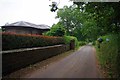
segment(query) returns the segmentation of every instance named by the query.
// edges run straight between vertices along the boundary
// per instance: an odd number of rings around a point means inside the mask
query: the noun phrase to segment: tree
[[[120,2],[112,2],[114,3],[109,2],[105,3],[106,2],[98,2],[100,3],[96,2],[92,3],[92,2],[85,3],[81,2],[76,3],[78,2],[74,3],[74,4],[78,5],[78,9],[80,5],[86,5],[83,7],[81,7],[85,10],[83,11],[90,13],[88,14],[92,14],[93,17],[96,21],[98,27],[102,29],[100,32],[100,35],[102,35],[113,32],[116,33],[118,33],[120,30],[120,17],[119,19],[120,15],[119,16],[120,12]]]
[[[75,6],[69,6],[71,7],[65,6],[63,8],[58,10],[56,18],[59,18],[61,20],[58,22],[62,23],[62,26],[63,24],[66,30],[66,35],[69,35],[77,37],[79,40],[83,37],[81,32],[80,31],[81,26],[82,24],[81,23],[83,22],[82,19],[83,21],[82,14],[83,16],[82,11],[81,13],[78,9],[77,10]]]
[[[70,35],[74,36],[78,38],[78,40],[85,40],[85,38],[91,38],[91,40],[96,39],[99,31],[99,27],[98,29],[97,26],[96,22],[92,16],[93,15],[89,13],[84,11],[83,7],[82,10],[79,8],[75,7],[75,5],[74,5],[69,7],[65,6],[64,8],[58,10],[57,17],[55,18],[60,18],[60,19],[59,23],[60,21],[64,26],[66,30],[66,34],[69,35]]]
[[[120,15],[118,14],[120,10],[120,6],[119,3],[101,3],[103,2],[98,3],[98,2],[91,3],[87,2],[89,3],[78,2],[74,2],[74,4],[77,4],[77,6],[75,5],[69,6],[71,7],[65,6],[62,8],[58,10],[56,18],[59,18],[59,23],[61,23],[64,27],[66,31],[66,35],[70,35],[74,36],[78,38],[78,40],[83,40],[87,39],[92,40],[96,40],[98,36],[104,35],[110,33],[116,33],[120,32]],[[118,7],[115,7],[116,6]]]
[[[58,23],[56,24],[54,24],[50,30],[50,32],[49,30],[46,34],[45,32],[45,35],[52,36],[64,36],[65,34],[65,30],[62,24]]]

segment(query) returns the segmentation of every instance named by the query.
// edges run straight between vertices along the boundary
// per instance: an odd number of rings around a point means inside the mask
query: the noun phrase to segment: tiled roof
[[[40,25],[38,25],[28,22],[23,21],[19,21],[14,23],[4,25],[7,26],[16,26],[29,27],[40,29],[50,29],[50,26],[42,24]]]

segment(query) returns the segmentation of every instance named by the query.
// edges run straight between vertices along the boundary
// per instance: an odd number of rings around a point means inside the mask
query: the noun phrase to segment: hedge
[[[25,34],[21,34],[9,33],[0,33],[1,34],[2,34],[2,48],[3,52],[5,50],[17,49],[21,48],[25,48],[38,47],[49,46],[61,44],[64,44],[64,39],[61,37],[46,36],[41,35],[37,35]]]
[[[65,44],[70,44],[71,39],[72,40],[75,40],[75,47],[78,48],[79,48],[79,42],[77,38],[73,36],[66,36],[65,34],[64,38],[63,36]]]

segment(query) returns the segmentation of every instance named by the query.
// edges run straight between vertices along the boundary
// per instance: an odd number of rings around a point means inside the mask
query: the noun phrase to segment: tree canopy
[[[64,36],[65,34],[65,30],[62,24],[60,23],[56,23],[58,24],[54,24],[51,29],[51,30],[43,34],[50,36]]]
[[[69,6],[64,6],[63,8],[59,9],[58,9],[56,18],[60,19],[59,20],[59,22],[57,24],[53,25],[51,29],[47,34],[55,36],[61,36],[63,35],[74,36],[78,38],[78,40],[85,41],[83,40],[88,40],[92,41],[96,40],[99,36],[105,35],[111,33],[115,33],[115,34],[120,32],[120,2],[112,2],[114,3],[106,2],[108,3],[104,2],[73,2],[73,5]]]
[[[58,10],[56,18],[59,18],[59,22],[63,25],[66,31],[66,35],[70,35],[74,36],[78,38],[78,40],[83,40],[87,39],[92,40],[96,40],[97,37],[101,35],[104,35],[110,33],[119,33],[120,29],[120,14],[119,16],[120,12],[119,13],[120,9],[120,4],[115,2],[114,3],[96,2],[90,2],[86,3],[82,2],[74,2],[74,4],[69,7],[68,6],[64,6],[64,7]]]

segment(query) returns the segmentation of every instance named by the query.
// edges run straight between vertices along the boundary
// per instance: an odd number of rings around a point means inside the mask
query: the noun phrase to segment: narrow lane
[[[101,76],[97,67],[95,54],[95,50],[94,47],[90,46],[84,46],[82,47],[77,51],[68,56],[67,57],[60,60],[52,64],[51,64],[45,68],[41,69],[39,69],[31,73],[24,76],[24,78],[100,78]]]

